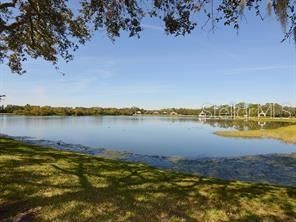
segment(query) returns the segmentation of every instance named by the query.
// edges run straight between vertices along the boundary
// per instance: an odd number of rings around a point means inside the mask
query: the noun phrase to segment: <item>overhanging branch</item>
[[[17,2],[17,0],[13,0],[12,2],[1,3],[0,6],[0,10],[3,9],[11,7],[15,7]]]

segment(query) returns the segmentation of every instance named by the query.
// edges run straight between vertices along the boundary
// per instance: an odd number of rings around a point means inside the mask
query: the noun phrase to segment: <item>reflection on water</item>
[[[197,118],[191,117],[168,117],[146,116],[104,116],[72,117],[40,117],[18,116],[10,116],[2,115],[0,118],[0,133],[16,136],[30,136],[38,139],[61,140],[68,143],[81,144],[93,147],[102,147],[117,150],[122,150],[141,154],[190,157],[235,156],[250,154],[283,153],[292,152],[296,152],[296,146],[278,141],[266,139],[258,139],[250,140],[234,138],[225,138],[214,135],[213,132],[226,129],[236,129],[241,130],[267,128],[275,128],[291,124],[288,123],[269,122],[261,126],[256,121],[239,121],[211,120],[201,121]]]
[[[272,122],[256,121],[236,120],[222,120],[208,119],[204,121],[203,122],[210,125],[214,127],[225,128],[232,128],[238,130],[249,130],[268,129],[275,129],[281,127],[292,125],[294,124],[290,122]]]

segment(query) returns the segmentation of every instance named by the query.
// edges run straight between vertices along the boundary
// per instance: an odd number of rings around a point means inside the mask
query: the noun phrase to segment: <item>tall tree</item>
[[[194,28],[202,25],[205,21],[209,21],[213,27],[217,22],[221,22],[225,25],[233,26],[235,29],[239,29],[239,21],[243,11],[247,9],[255,11],[256,15],[261,17],[261,11],[267,8],[269,13],[275,13],[283,28],[285,34],[284,39],[292,37],[296,38],[296,16],[295,12],[296,0],[186,0],[150,0],[146,1],[138,0],[80,0],[78,5],[73,6],[73,1],[63,0],[0,0],[0,62],[9,65],[12,71],[20,74],[24,72],[22,64],[28,57],[35,58],[41,58],[56,64],[59,57],[68,61],[72,59],[72,53],[77,49],[80,44],[84,44],[93,35],[94,31],[104,30],[109,37],[113,40],[120,35],[121,31],[125,31],[129,32],[130,36],[138,36],[143,29],[142,21],[145,17],[160,19],[164,25],[164,30],[168,33],[176,36],[191,33]],[[201,14],[206,18],[201,21],[197,19],[202,17],[196,15]]]

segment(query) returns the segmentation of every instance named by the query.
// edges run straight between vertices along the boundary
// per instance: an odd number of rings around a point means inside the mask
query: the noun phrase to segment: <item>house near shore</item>
[[[207,116],[207,114],[203,111],[202,110],[198,116],[200,118],[206,118]]]
[[[266,117],[266,113],[262,111],[263,112],[258,113],[258,118],[262,117]]]
[[[137,111],[135,114],[136,115],[141,115],[143,113],[141,111]]]
[[[178,113],[177,113],[173,111],[173,112],[170,113],[170,115],[178,115]]]

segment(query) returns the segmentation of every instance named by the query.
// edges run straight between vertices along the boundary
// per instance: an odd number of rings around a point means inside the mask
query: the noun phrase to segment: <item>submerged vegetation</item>
[[[71,152],[67,152],[25,144],[6,138],[0,138],[0,221],[12,220],[63,221],[87,221],[294,221],[296,214],[296,188],[247,183],[234,181],[229,181],[200,177],[155,169],[141,164],[120,162]]]
[[[215,133],[217,135],[227,137],[231,137],[252,138],[270,138],[274,139],[281,140],[288,143],[292,143],[296,144],[296,125],[291,125],[293,126],[288,126],[282,127],[275,129],[254,130],[238,131],[219,131]]]

